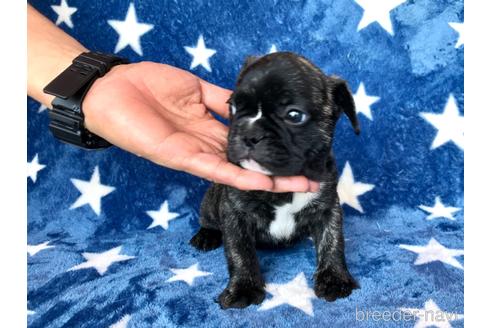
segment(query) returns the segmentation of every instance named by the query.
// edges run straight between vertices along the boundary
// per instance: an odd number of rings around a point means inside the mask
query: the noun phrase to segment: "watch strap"
[[[49,127],[55,137],[65,142],[84,148],[91,149],[106,148],[112,145],[102,138],[92,133],[85,128],[82,107],[82,103],[85,96],[89,89],[96,79],[105,75],[110,69],[116,65],[129,62],[126,59],[112,55],[108,55],[97,52],[87,52],[81,54],[73,60],[72,64],[59,75],[44,88],[44,92],[55,96],[49,115],[51,120]]]
[[[101,149],[110,147],[111,143],[91,132],[85,128],[83,117],[76,111],[72,111],[63,109],[67,104],[65,100],[63,104],[58,104],[63,100],[60,98],[55,98],[52,104],[52,110],[49,111],[49,115],[50,119],[49,128],[53,135],[58,139],[64,142],[87,149]],[[73,105],[77,107],[79,105]]]
[[[67,99],[73,96],[82,88],[95,79],[104,75],[114,66],[123,63],[127,63],[126,59],[120,57],[104,54],[97,52],[87,52],[81,54],[73,60],[71,65],[45,87],[43,91],[47,93],[63,99]]]

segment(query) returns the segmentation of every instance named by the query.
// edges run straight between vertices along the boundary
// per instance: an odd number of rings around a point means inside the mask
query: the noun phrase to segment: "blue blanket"
[[[305,55],[329,74],[340,75],[348,81],[355,96],[362,133],[355,137],[345,117],[337,125],[334,149],[341,178],[338,190],[345,214],[346,255],[349,268],[362,287],[349,297],[330,304],[315,297],[312,290],[316,256],[309,238],[288,249],[259,251],[259,260],[268,288],[264,303],[241,310],[221,310],[214,300],[226,285],[228,277],[222,248],[202,254],[187,244],[198,228],[198,208],[209,182],[159,166],[114,147],[103,151],[85,151],[56,141],[49,132],[47,110],[32,99],[27,99],[28,115],[28,326],[33,327],[256,327],[463,327],[463,318],[463,2],[459,0],[394,0],[202,1],[142,1],[32,0],[31,4],[90,49],[121,54],[133,61],[149,60],[174,65],[224,87],[231,88],[245,56],[287,50]]]

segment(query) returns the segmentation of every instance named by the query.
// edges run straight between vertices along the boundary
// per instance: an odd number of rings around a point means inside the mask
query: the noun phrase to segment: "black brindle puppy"
[[[329,301],[348,296],[358,285],[347,269],[344,252],[343,217],[337,194],[337,172],[331,148],[336,123],[342,112],[348,116],[357,135],[359,128],[353,99],[345,81],[338,78],[327,76],[318,68],[304,58],[292,53],[278,52],[258,58],[248,57],[237,79],[236,89],[230,99],[230,126],[227,155],[229,161],[248,169],[276,176],[304,175],[310,179],[321,182],[321,191],[314,193],[273,193],[262,191],[242,191],[225,185],[213,184],[206,193],[201,208],[200,229],[190,242],[197,249],[207,251],[217,248],[223,242],[228,264],[230,279],[227,287],[218,298],[222,308],[241,307],[261,303],[265,297],[264,284],[256,254],[256,246],[280,246],[289,245],[301,238],[312,237],[317,252],[317,268],[314,276],[316,296]]]

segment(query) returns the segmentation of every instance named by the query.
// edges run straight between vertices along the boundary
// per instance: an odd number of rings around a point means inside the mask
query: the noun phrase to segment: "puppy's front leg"
[[[227,288],[223,291],[219,297],[219,303],[222,308],[244,308],[251,304],[258,304],[262,302],[265,296],[264,285],[264,281],[262,277],[256,253],[254,235],[247,221],[240,215],[235,214],[234,218],[227,217],[224,223],[223,240],[228,266],[230,278]]]
[[[328,301],[333,301],[337,299],[349,296],[353,290],[359,287],[357,283],[348,271],[345,259],[344,248],[343,223],[343,219],[341,207],[337,204],[335,207],[324,212],[321,217],[313,227],[312,232],[312,236],[315,244],[317,255],[317,269],[314,276],[315,282],[315,293],[318,297],[323,298]]]

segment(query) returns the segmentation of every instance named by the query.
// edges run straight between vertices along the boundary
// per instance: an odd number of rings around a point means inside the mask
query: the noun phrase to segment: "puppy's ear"
[[[245,60],[241,69],[241,71],[245,70],[248,67],[253,63],[257,61],[260,57],[256,56],[247,56]]]
[[[347,82],[340,78],[335,76],[327,76],[328,89],[330,93],[331,92],[334,102],[338,108],[339,114],[345,113],[349,119],[356,134],[359,135],[360,129],[355,106],[354,100],[349,88]]]
[[[261,57],[253,56],[247,56],[242,66],[238,75],[238,81],[240,81],[245,73],[248,67],[250,66],[260,58]]]

